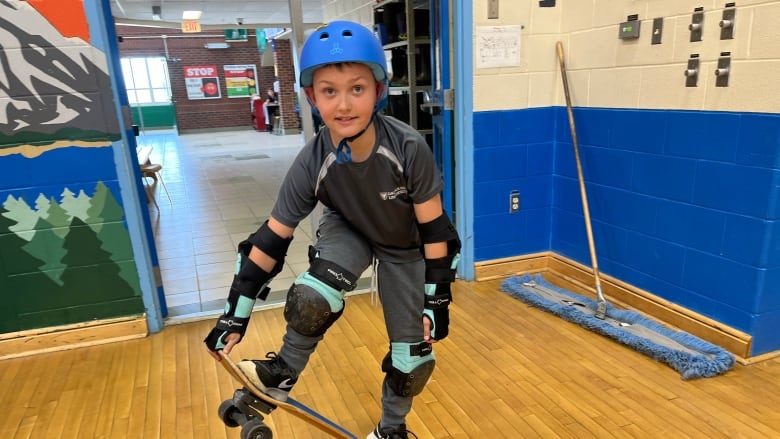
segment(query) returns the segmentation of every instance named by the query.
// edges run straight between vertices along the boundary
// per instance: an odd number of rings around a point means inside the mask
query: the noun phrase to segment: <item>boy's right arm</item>
[[[227,353],[239,342],[245,333],[254,304],[257,298],[265,300],[269,291],[268,286],[275,275],[281,271],[288,248],[292,240],[294,229],[284,225],[272,217],[246,240],[239,244],[236,270],[226,303],[224,313],[219,317],[215,326],[204,340],[210,353],[215,359],[220,360],[217,350],[223,350]]]

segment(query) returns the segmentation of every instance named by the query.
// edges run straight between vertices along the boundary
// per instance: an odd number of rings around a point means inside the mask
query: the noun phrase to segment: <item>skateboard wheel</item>
[[[260,420],[255,418],[255,419],[250,420],[243,425],[240,435],[241,439],[272,439],[273,435],[272,430],[265,424]]]
[[[238,422],[233,415],[240,414],[240,410],[234,405],[233,406],[232,400],[224,400],[220,405],[218,409],[218,413],[220,418],[226,426],[232,428],[240,426]]]

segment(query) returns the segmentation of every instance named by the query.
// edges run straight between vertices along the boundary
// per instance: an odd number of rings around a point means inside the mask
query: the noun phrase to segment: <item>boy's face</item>
[[[380,89],[383,85],[375,80],[370,68],[364,64],[354,63],[347,63],[336,65],[329,65],[318,69],[313,73],[312,87],[305,89],[308,97],[318,110],[323,121],[328,127],[335,141],[355,135],[365,128],[371,119]]]

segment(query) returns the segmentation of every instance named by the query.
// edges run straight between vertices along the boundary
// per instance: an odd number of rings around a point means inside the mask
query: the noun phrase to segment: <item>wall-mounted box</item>
[[[621,23],[619,27],[619,39],[635,39],[639,38],[640,32],[640,27],[641,23],[638,19],[638,15],[631,15],[626,22]]]

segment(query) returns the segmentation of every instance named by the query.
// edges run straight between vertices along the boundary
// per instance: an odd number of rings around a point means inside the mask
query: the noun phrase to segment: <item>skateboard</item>
[[[268,415],[277,408],[281,409],[313,426],[335,438],[346,439],[358,439],[355,435],[307,406],[294,399],[289,397],[284,401],[278,400],[263,392],[250,382],[232,359],[225,352],[219,351],[221,358],[220,363],[243,387],[235,391],[232,399],[225,400],[220,405],[218,411],[221,420],[229,427],[236,427],[241,426],[241,439],[273,439],[273,432],[263,421],[263,415]]]

